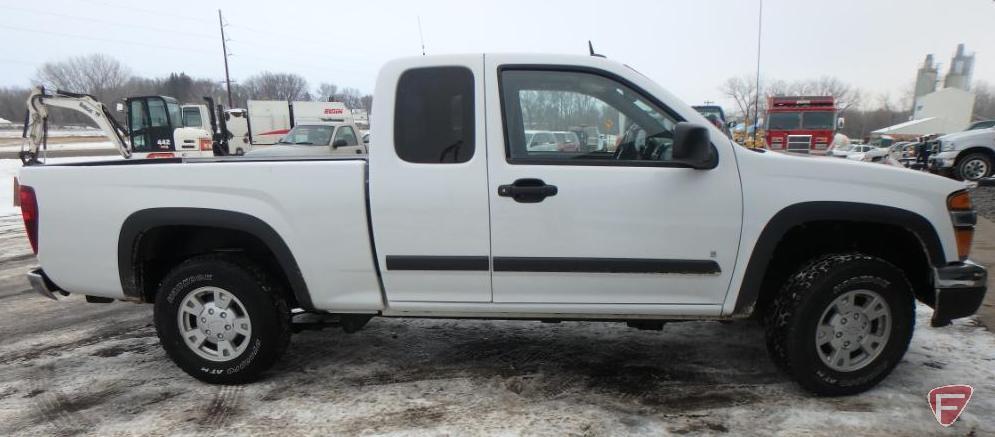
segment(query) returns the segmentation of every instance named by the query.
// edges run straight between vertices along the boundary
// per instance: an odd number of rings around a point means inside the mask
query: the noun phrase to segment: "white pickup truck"
[[[912,336],[916,299],[932,307],[935,326],[975,313],[986,291],[986,270],[967,259],[976,216],[962,184],[936,176],[874,164],[752,150],[738,146],[691,108],[633,69],[599,57],[479,54],[402,59],[385,64],[377,79],[369,156],[284,159],[237,157],[27,166],[20,172],[22,213],[41,266],[28,275],[35,289],[46,297],[78,292],[94,303],[121,300],[154,304],[155,324],[165,352],[188,374],[211,383],[242,383],[258,377],[284,353],[297,318],[319,314],[335,319],[348,331],[359,329],[371,316],[556,320],[611,320],[656,330],[666,321],[758,318],[763,323],[772,360],[805,388],[820,395],[860,393],[884,379],[900,361]],[[526,129],[566,130],[577,125],[598,126],[618,143],[596,151],[537,151],[526,148]]]

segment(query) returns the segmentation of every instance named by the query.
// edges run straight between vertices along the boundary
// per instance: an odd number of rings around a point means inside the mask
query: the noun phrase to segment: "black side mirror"
[[[699,169],[711,169],[716,167],[718,163],[718,156],[711,142],[707,127],[687,122],[678,122],[674,131],[674,142],[672,152],[673,161],[685,164],[692,168]]]
[[[347,141],[344,139],[337,139],[339,140],[335,140],[332,144],[332,149],[336,149],[340,147],[344,147],[348,145]]]

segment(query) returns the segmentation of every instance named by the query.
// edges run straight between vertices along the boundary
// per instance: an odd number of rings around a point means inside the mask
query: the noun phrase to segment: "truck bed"
[[[25,167],[20,174],[20,184],[32,187],[37,195],[39,211],[39,260],[52,281],[66,291],[119,299],[126,297],[118,259],[123,256],[119,242],[125,221],[140,211],[184,208],[195,213],[201,210],[220,210],[254,217],[269,225],[289,248],[307,286],[314,309],[334,308],[339,311],[366,311],[382,309],[383,303],[371,245],[366,188],[367,166],[365,159],[349,157],[256,158],[238,157],[109,161]]]

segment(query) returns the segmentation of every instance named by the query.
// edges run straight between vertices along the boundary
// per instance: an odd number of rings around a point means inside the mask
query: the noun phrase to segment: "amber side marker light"
[[[958,255],[961,260],[965,260],[969,256],[974,234],[974,227],[976,223],[976,214],[973,209],[969,193],[966,191],[960,191],[949,195],[947,204],[954,227],[955,237],[957,245]]]

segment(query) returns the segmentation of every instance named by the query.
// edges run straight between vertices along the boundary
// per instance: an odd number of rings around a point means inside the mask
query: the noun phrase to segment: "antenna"
[[[425,51],[425,47],[423,35],[421,22],[420,20],[420,16],[417,16],[418,27],[419,31],[420,43],[421,41],[422,55],[424,56],[426,55]]]
[[[591,56],[605,58],[605,56],[600,54],[595,53],[591,40],[588,41],[589,49],[589,55]]]

